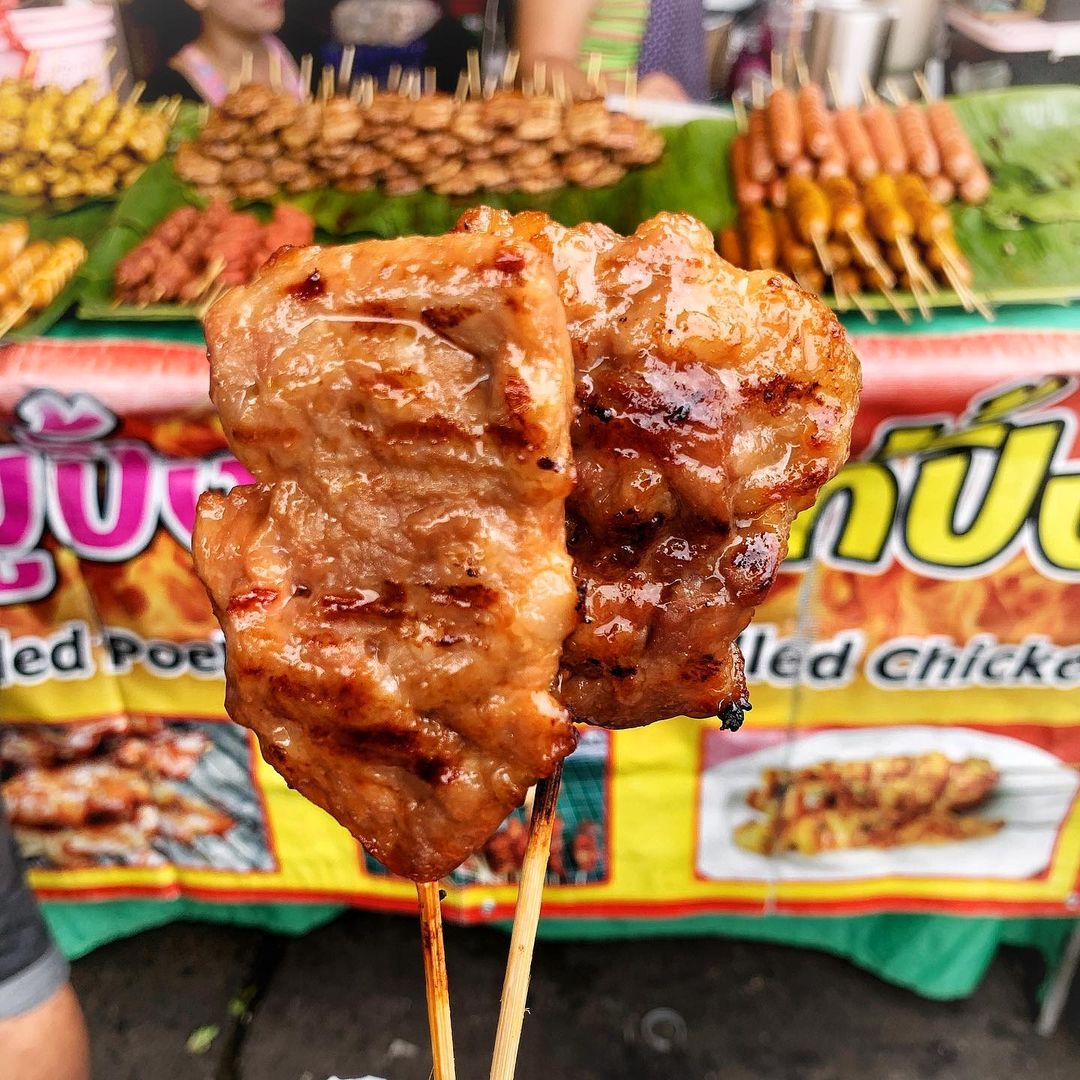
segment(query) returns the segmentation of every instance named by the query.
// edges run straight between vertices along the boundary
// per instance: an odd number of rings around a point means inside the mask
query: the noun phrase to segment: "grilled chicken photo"
[[[572,719],[621,728],[684,713],[738,725],[748,704],[737,641],[785,555],[788,527],[845,460],[859,388],[859,368],[838,323],[822,305],[779,274],[740,272],[715,255],[709,230],[686,215],[661,214],[626,239],[599,225],[565,229],[539,214],[510,215],[482,209],[466,215],[455,235],[279,252],[251,283],[226,294],[206,316],[214,399],[231,445],[258,483],[202,497],[193,548],[227,638],[228,712],[258,734],[266,758],[290,783],[338,819],[393,871],[418,881],[434,881],[480,847],[538,778],[547,777],[575,743]]]

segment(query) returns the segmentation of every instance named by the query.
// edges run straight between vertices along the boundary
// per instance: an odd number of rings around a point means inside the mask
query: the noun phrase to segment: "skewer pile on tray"
[[[328,187],[359,193],[380,186],[387,194],[404,195],[427,189],[443,195],[462,196],[481,191],[522,191],[536,194],[572,184],[593,188],[615,184],[630,168],[655,162],[663,153],[664,138],[640,119],[608,110],[602,98],[572,100],[562,79],[548,80],[541,64],[520,91],[512,88],[517,62],[513,55],[498,85],[481,86],[478,63],[473,57],[455,95],[435,93],[434,71],[392,72],[385,90],[368,78],[352,81],[348,53],[339,71],[325,68],[317,96],[305,93],[302,100],[259,84],[241,85],[210,116],[198,137],[177,149],[177,172],[207,197],[253,201],[270,198],[280,192],[298,193]],[[311,85],[308,65],[304,85]]]
[[[101,97],[97,78],[89,79],[66,92],[55,86],[36,87],[30,79],[0,79],[0,192],[18,196],[42,196],[52,199],[108,196],[131,185],[145,167],[165,153],[171,128],[179,107],[179,99],[162,100],[149,109],[138,104],[145,87],[141,82],[121,101],[118,95],[119,82]]]
[[[28,224],[23,218],[0,223],[0,338],[49,306],[63,291],[87,256],[86,248],[78,239],[67,237],[52,243],[45,241],[30,241]]]
[[[253,214],[233,211],[225,202],[213,201],[204,211],[192,206],[181,207],[168,216],[147,237],[120,260],[113,275],[116,303],[143,307],[152,304],[206,305],[214,300],[222,288],[247,282],[274,251],[283,246],[302,246],[312,244],[315,226],[311,218],[300,210],[285,205],[275,207],[271,221],[263,225]]]
[[[904,319],[909,317],[894,293],[896,287],[909,294],[922,315],[929,318],[928,298],[944,287],[954,290],[965,309],[992,316],[985,304],[972,290],[973,272],[954,235],[951,216],[943,204],[958,194],[970,203],[986,199],[990,179],[948,102],[927,100],[925,108],[893,91],[899,107],[891,110],[867,85],[863,110],[848,106],[828,110],[824,90],[807,79],[801,65],[798,90],[784,86],[774,59],[774,88],[766,102],[757,89],[758,106],[748,115],[737,109],[740,131],[732,144],[730,165],[739,213],[738,228],[725,229],[718,238],[723,256],[749,269],[783,269],[811,291],[833,295],[840,310],[856,306],[872,322],[874,316],[863,300],[867,293],[881,294]]]

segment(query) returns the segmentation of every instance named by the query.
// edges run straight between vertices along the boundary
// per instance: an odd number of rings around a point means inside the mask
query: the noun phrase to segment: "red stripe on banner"
[[[0,349],[0,413],[10,414],[20,399],[33,389],[46,388],[67,394],[88,393],[117,414],[175,411],[209,407],[209,370],[204,346],[148,340],[103,338],[86,340],[38,339],[8,345]]]

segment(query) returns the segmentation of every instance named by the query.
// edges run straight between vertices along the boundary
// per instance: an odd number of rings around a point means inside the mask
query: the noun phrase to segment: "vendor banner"
[[[866,385],[851,462],[796,524],[784,570],[741,641],[754,708],[740,732],[723,732],[718,722],[678,718],[635,731],[587,729],[564,770],[545,908],[550,918],[671,917],[700,913],[928,910],[1004,914],[1062,914],[1080,910],[1080,488],[1080,333],[987,329],[974,333],[857,336]],[[229,722],[223,707],[223,641],[191,562],[190,537],[198,494],[250,481],[228,450],[206,394],[206,354],[197,346],[135,340],[38,340],[0,349],[0,787],[38,892],[50,898],[190,897],[226,901],[335,901],[412,910],[415,891],[366,855],[343,829],[293,791],[262,761],[251,734]],[[463,922],[509,916],[527,836],[523,809],[447,880],[446,914]]]

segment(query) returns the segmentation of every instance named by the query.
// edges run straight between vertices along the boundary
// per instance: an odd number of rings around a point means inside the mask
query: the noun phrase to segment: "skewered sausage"
[[[747,154],[748,148],[746,135],[739,134],[732,141],[730,152],[730,164],[736,199],[741,207],[759,204],[763,201],[765,193],[763,187],[749,176]]]
[[[769,142],[768,121],[764,109],[754,109],[749,113],[747,134],[748,142],[748,151],[749,175],[756,182],[766,184],[776,176],[776,168],[771,153]]]
[[[863,108],[864,124],[882,171],[893,176],[899,176],[907,170],[908,162],[907,153],[898,125],[896,117],[890,108],[880,101],[874,101]]]
[[[804,147],[807,153],[815,159],[823,159],[829,156],[833,147],[834,139],[829,119],[824,90],[815,83],[807,83],[800,88],[798,95],[798,105],[802,126]]]
[[[935,201],[941,204],[947,204],[955,198],[956,192],[955,186],[949,178],[944,173],[927,180],[928,190]]]
[[[945,172],[953,182],[959,186],[969,177],[980,163],[971,141],[961,125],[951,105],[946,100],[938,100],[929,103],[926,108],[928,122],[937,145]]]
[[[718,233],[717,244],[719,253],[726,261],[739,268],[746,268],[746,264],[741,236],[737,228],[733,226],[727,226]]]
[[[745,252],[748,269],[768,269],[777,266],[777,240],[772,216],[768,210],[760,205],[745,207],[742,212],[743,233],[745,240]]]
[[[897,124],[913,170],[923,177],[928,179],[936,176],[941,172],[941,158],[924,109],[917,104],[909,101],[902,104],[898,107],[896,115]]]
[[[783,86],[778,86],[771,93],[767,103],[768,120],[770,143],[774,159],[779,165],[788,166],[798,157],[802,150],[802,138],[800,117],[797,100],[793,91]]]
[[[977,161],[976,166],[965,180],[959,185],[958,192],[963,201],[970,205],[978,205],[985,201],[989,195],[991,187],[990,177],[981,162]]]
[[[834,117],[838,139],[850,164],[851,174],[860,182],[866,182],[878,174],[880,170],[880,165],[872,143],[871,143],[858,110],[851,106],[846,106],[835,110]]]

